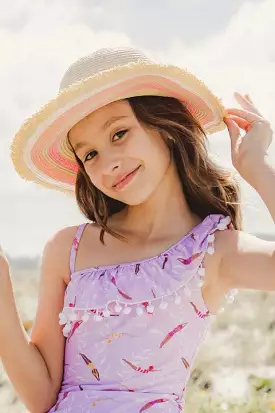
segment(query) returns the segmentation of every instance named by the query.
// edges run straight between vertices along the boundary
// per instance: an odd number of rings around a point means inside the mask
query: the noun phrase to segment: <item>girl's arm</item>
[[[43,254],[39,292],[38,310],[30,339],[26,333],[16,307],[12,287],[8,264],[4,256],[0,257],[0,356],[10,380],[21,399],[31,413],[42,413],[50,409],[55,403],[61,383],[63,372],[64,347],[65,341],[58,320],[59,313],[62,309],[66,284],[63,280],[68,279],[69,263],[69,253],[76,230],[75,226],[61,231],[50,240],[46,246]]]
[[[231,150],[232,164],[240,174],[259,194],[268,208],[274,222],[275,222],[275,167],[269,157],[268,152],[273,136],[271,125],[261,114],[248,95],[243,96],[235,92],[235,98],[243,109],[233,108],[227,109],[228,116],[224,120],[228,128],[231,141]],[[271,291],[275,291],[275,242],[265,241],[241,231],[229,230],[219,234],[217,242],[221,251],[219,273],[224,289],[239,288]],[[244,136],[241,131],[246,132]]]
[[[220,269],[219,273],[221,282],[226,286],[226,291],[233,288],[242,289],[252,289],[266,291],[275,291],[275,241],[268,241],[260,239],[255,236],[241,231],[231,230],[227,230],[219,233],[216,241],[219,246],[221,253]],[[275,223],[275,168],[272,164],[272,160],[265,156],[264,162],[256,167],[257,172],[253,181],[251,184],[259,194],[265,203]]]

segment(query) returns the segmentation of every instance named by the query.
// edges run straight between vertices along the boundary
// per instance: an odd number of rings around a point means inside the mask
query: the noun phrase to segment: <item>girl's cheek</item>
[[[97,180],[98,180],[96,176],[95,172],[89,165],[85,167],[85,170],[89,178],[93,185],[97,186]]]
[[[94,186],[96,187],[103,192],[106,191],[105,183],[102,177],[102,173],[98,172],[97,174],[94,170],[90,175],[90,179]]]

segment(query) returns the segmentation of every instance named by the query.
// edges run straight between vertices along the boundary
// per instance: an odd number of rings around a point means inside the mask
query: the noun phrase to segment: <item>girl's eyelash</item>
[[[95,155],[96,157],[97,152],[95,151],[90,151],[90,153],[89,151],[85,157],[84,162],[88,161],[94,158]],[[89,155],[92,155],[90,154],[95,154],[91,159],[87,159]]]
[[[86,156],[85,157],[84,162],[88,161],[92,159],[96,156],[97,152],[93,150],[93,151],[88,152]],[[128,130],[126,128],[125,130],[121,130],[117,132],[113,135],[112,140],[113,142],[114,137],[121,133],[123,133],[122,137],[121,137],[118,139],[122,139],[125,134]],[[92,155],[90,154],[95,154],[91,157],[93,158],[88,159],[89,155]]]
[[[114,134],[112,140],[113,140],[115,136],[121,133],[123,133],[123,136],[118,139],[121,139],[123,137],[128,130],[126,129],[124,130],[120,130]]]

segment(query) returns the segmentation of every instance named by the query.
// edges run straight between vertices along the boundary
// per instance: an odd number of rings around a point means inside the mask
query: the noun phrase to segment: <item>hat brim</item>
[[[221,100],[214,95],[202,81],[186,70],[172,65],[155,64],[140,62],[136,62],[112,68],[73,84],[58,94],[56,98],[50,101],[23,124],[14,138],[11,147],[11,157],[16,170],[24,179],[38,183],[46,187],[58,190],[70,194],[74,194],[75,184],[78,168],[77,164],[67,142],[67,133],[75,124],[92,112],[114,101],[136,96],[148,95],[174,97],[182,101],[188,109],[200,123],[207,135],[223,130],[227,127],[223,121],[226,112]]]

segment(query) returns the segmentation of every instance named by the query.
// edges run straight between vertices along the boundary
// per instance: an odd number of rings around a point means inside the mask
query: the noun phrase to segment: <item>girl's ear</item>
[[[166,144],[170,154],[170,161],[172,161],[174,157],[173,155],[174,151],[174,148],[176,140],[169,134],[166,132],[162,132],[161,135],[163,139]]]
[[[164,135],[165,133],[165,138],[168,142],[171,141],[175,142],[175,138],[167,132],[165,130]]]

